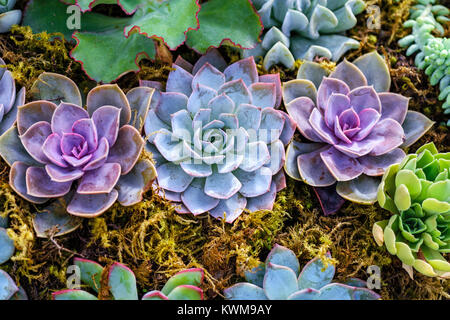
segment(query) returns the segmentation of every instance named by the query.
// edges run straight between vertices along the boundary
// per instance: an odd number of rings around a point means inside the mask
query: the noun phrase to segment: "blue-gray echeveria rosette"
[[[329,263],[325,265],[321,258],[316,258],[310,261],[300,271],[300,265],[294,252],[287,248],[276,244],[267,257],[265,263],[250,271],[245,272],[245,278],[247,282],[238,283],[224,290],[224,295],[227,300],[377,300],[381,297],[376,293],[368,289],[366,282],[355,278],[350,279],[344,284],[342,283],[332,282],[335,272],[335,266]],[[328,253],[326,258],[332,258]]]
[[[283,96],[287,111],[295,121],[300,132],[309,143],[294,141],[288,146],[286,157],[285,172],[294,179],[301,180],[314,187],[328,187],[327,192],[336,192],[344,199],[364,204],[372,204],[376,201],[377,189],[382,175],[391,164],[401,162],[405,154],[401,148],[410,146],[422,136],[434,123],[421,113],[408,110],[409,99],[399,94],[389,92],[391,79],[388,68],[384,60],[377,52],[373,51],[358,58],[352,63],[345,60],[337,65],[334,71],[330,74],[317,63],[309,62],[302,64],[298,72],[298,79],[283,83]],[[325,214],[336,212],[338,208],[325,210]],[[321,200],[322,207],[327,205]],[[322,198],[334,198],[329,195]],[[329,188],[337,182],[337,186]]]
[[[0,136],[6,132],[15,123],[18,107],[25,103],[25,88],[23,88],[18,92],[16,92],[16,88],[15,81],[11,72],[7,70],[5,62],[0,58]]]
[[[12,26],[20,23],[22,18],[22,11],[20,10],[13,10],[14,5],[16,4],[16,0],[4,0],[0,1],[0,33],[5,33],[10,31]]]
[[[57,74],[43,73],[32,88],[33,96],[38,100],[24,105],[18,108],[17,123],[0,137],[0,156],[11,166],[9,182],[15,192],[32,203],[43,204],[52,199],[64,200],[66,211],[72,215],[82,217],[95,217],[106,211],[118,200],[120,204],[127,206],[135,204],[142,200],[142,195],[150,186],[156,174],[153,164],[149,160],[139,159],[145,143],[141,135],[144,119],[148,111],[153,91],[151,88],[139,87],[131,90],[126,94],[116,85],[101,85],[91,90],[87,97],[87,109],[84,109],[80,92],[76,85],[68,78]]]
[[[364,1],[360,0],[257,0],[253,2],[261,17],[265,30],[260,44],[253,49],[243,51],[244,57],[252,56],[259,57],[264,57],[263,65],[267,71],[273,65],[279,63],[290,69],[294,68],[294,62],[298,59],[313,60],[315,56],[325,57],[334,61],[339,60],[342,55],[349,50],[359,48],[359,42],[343,35],[345,31],[355,27],[357,20],[355,16],[363,11],[365,7]]]
[[[285,157],[285,147],[290,141],[295,130],[295,124],[289,115],[277,109],[281,102],[281,82],[278,74],[259,76],[253,57],[241,60],[228,66],[223,58],[216,49],[211,49],[193,65],[179,57],[173,66],[174,70],[169,75],[164,93],[162,84],[147,81],[143,84],[160,89],[155,94],[145,125],[145,131],[148,141],[147,148],[153,155],[157,167],[158,177],[154,187],[159,193],[175,203],[179,213],[191,213],[196,215],[208,212],[216,218],[222,218],[231,223],[246,209],[253,211],[273,208],[276,193],[285,187],[285,179],[283,168]]]

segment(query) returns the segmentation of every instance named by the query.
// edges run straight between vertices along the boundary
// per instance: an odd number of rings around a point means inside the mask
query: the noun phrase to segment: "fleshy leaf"
[[[170,294],[168,296],[169,300],[203,300],[203,291],[199,288],[195,286],[189,285],[180,285],[172,290]]]
[[[294,273],[298,276],[300,270],[300,266],[297,258],[293,251],[277,244],[275,245],[268,255],[266,259],[266,268],[268,268],[268,264],[270,263],[290,268]]]
[[[300,290],[309,288],[318,290],[331,282],[334,276],[335,272],[335,266],[330,264],[325,268],[321,259],[315,258],[307,263],[301,272],[298,278],[298,286]]]
[[[81,290],[62,290],[64,291],[60,291],[52,293],[52,296],[53,300],[99,300],[95,296],[85,291]]]
[[[175,288],[181,285],[185,285],[200,286],[203,280],[204,276],[204,271],[201,269],[188,269],[177,273],[168,280],[165,285],[161,291],[164,295],[168,296]]]
[[[80,268],[81,281],[86,284],[90,286],[94,291],[99,292],[101,285],[101,278],[103,270],[103,267],[99,264],[93,261],[79,258],[74,258],[74,264]]]
[[[8,300],[19,290],[12,278],[4,271],[0,269],[0,300]]]
[[[33,84],[31,91],[33,96],[33,100],[45,100],[50,101],[58,105],[62,102],[78,105],[76,106],[82,106],[82,99],[81,94],[76,84],[70,79],[62,75],[53,73],[43,72]]]
[[[114,263],[110,268],[108,277],[109,281],[110,290],[115,300],[137,300],[138,298],[136,283],[136,279],[134,273],[130,269],[123,265],[118,263]]]
[[[253,284],[247,283],[238,283],[231,287],[224,290],[224,295],[227,300],[267,300],[266,296],[263,289]]]
[[[7,234],[7,233],[6,229],[2,228],[0,228],[0,265],[4,263],[10,259],[13,254],[15,250],[14,242]]]
[[[377,190],[380,180],[380,179],[376,177],[372,177],[362,174],[357,178],[350,181],[343,181],[338,182],[336,189],[337,193],[342,197],[347,200],[358,203],[365,204],[374,204],[377,200]]]
[[[270,263],[267,265],[266,274],[264,280],[264,291],[267,297],[271,300],[284,300],[288,298],[291,294],[298,290],[297,278],[295,273],[288,267],[280,266]]]

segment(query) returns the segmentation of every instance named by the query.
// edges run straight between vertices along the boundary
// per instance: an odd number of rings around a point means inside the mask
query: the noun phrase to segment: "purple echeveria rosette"
[[[71,92],[73,95],[57,104],[46,100],[34,101],[19,108],[17,116],[17,125],[8,130],[0,140],[0,154],[11,167],[10,176],[10,185],[17,193],[30,202],[42,204],[51,199],[64,197],[67,201],[67,212],[73,215],[83,217],[95,217],[109,209],[117,200],[123,205],[131,205],[141,201],[143,192],[150,186],[155,176],[154,166],[147,160],[139,160],[145,142],[140,133],[143,123],[133,118],[133,114],[146,116],[150,103],[153,90],[141,87],[131,90],[126,96],[117,85],[101,85],[91,90],[87,97],[87,110],[81,107],[81,96],[77,87],[70,79],[56,74],[43,74],[39,80],[43,83],[51,83],[61,93]],[[51,95],[49,89],[41,89],[41,94]]]
[[[388,67],[381,56],[375,51],[357,58],[352,64],[345,60],[337,65],[335,69],[330,75],[316,63],[306,62],[300,67],[297,79],[283,84],[283,95],[287,110],[296,123],[300,132],[310,143],[302,143],[294,141],[288,146],[285,169],[288,175],[297,180],[301,180],[315,187],[325,213],[329,214],[338,210],[342,202],[336,201],[335,190],[343,199],[366,204],[373,204],[376,200],[376,192],[380,177],[391,164],[401,162],[405,155],[401,147],[406,147],[414,143],[432,126],[433,122],[420,113],[408,110],[409,99],[399,94],[389,92],[390,78]],[[329,205],[332,200],[335,207]],[[337,183],[336,188],[330,187]]]
[[[145,131],[149,142],[146,147],[152,152],[157,164],[158,179],[155,188],[159,193],[175,203],[179,213],[191,213],[196,215],[208,212],[216,218],[223,218],[225,213],[227,222],[232,222],[246,209],[253,211],[273,208],[276,193],[285,187],[285,178],[283,168],[285,157],[285,147],[291,140],[296,126],[289,115],[276,109],[281,103],[281,84],[278,74],[259,76],[253,57],[239,61],[228,66],[217,50],[213,49],[199,59],[194,66],[179,57],[173,66],[174,70],[169,75],[164,93],[161,84],[153,82],[143,82],[162,91],[156,93],[145,124]]]

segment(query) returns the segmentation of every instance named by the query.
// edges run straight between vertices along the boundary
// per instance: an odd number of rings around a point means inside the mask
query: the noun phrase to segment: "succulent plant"
[[[0,0],[0,33],[5,33],[10,31],[12,26],[15,25],[19,24],[22,18],[22,11],[20,10],[13,10],[14,7],[16,3],[16,0]]]
[[[298,71],[298,79],[283,83],[283,95],[287,110],[296,123],[303,137],[314,143],[302,143],[294,141],[288,146],[285,167],[286,173],[294,179],[303,181],[311,186],[319,188],[319,198],[326,198],[320,201],[326,215],[334,212],[339,208],[328,208],[330,199],[334,199],[333,192],[337,192],[344,199],[365,204],[373,204],[376,200],[376,192],[379,182],[379,178],[391,164],[401,162],[405,154],[400,148],[410,146],[432,126],[433,122],[420,113],[408,110],[409,99],[399,94],[389,92],[390,78],[388,68],[383,59],[377,52],[373,51],[360,57],[351,63],[346,60],[337,65],[334,71],[330,74],[317,63],[305,62]],[[336,189],[331,186],[337,183]],[[320,187],[331,187],[326,189]]]
[[[14,254],[15,248],[14,242],[9,236],[6,229],[8,226],[8,217],[4,217],[0,216],[0,265],[8,261],[12,256]]]
[[[193,66],[180,57],[173,66],[174,70],[169,75],[165,92],[158,92],[154,99],[145,124],[145,130],[149,143],[147,147],[156,161],[158,176],[156,187],[163,196],[179,205],[177,209],[178,213],[190,213],[197,215],[206,212],[217,218],[223,218],[225,213],[227,222],[232,222],[246,209],[251,211],[267,209],[271,210],[278,191],[285,187],[285,177],[282,169],[285,156],[284,146],[291,140],[295,128],[292,119],[285,113],[275,109],[281,102],[281,84],[278,74],[259,76],[253,57],[241,60],[227,67],[223,57],[214,49],[204,56]],[[144,84],[162,89],[161,83],[146,82]]]
[[[23,88],[18,92],[16,93],[15,81],[11,72],[6,69],[6,65],[4,61],[0,58],[0,136],[3,134],[15,123],[18,107],[23,105],[25,102],[25,88]]]
[[[136,279],[134,274],[129,268],[124,265],[119,263],[115,263],[108,267],[104,268],[96,262],[84,259],[74,258],[74,265],[79,268],[79,275],[82,282],[98,295],[95,295],[83,290],[77,289],[70,289],[54,292],[51,297],[55,300],[95,300],[99,299],[106,300],[138,300],[138,291],[136,285]],[[204,276],[204,270],[195,268],[181,271],[170,278],[160,292],[156,290],[146,293],[141,300],[203,300],[203,291],[198,287],[202,284]],[[108,283],[104,286],[101,280],[104,273],[106,273]]]
[[[415,154],[410,154],[399,164],[391,165],[386,171],[378,190],[378,203],[393,214],[390,219],[377,222],[373,227],[373,234],[378,245],[385,245],[389,253],[397,256],[405,265],[414,267],[417,271],[428,276],[438,276],[450,279],[450,263],[442,256],[450,252],[450,153],[439,153],[434,144],[431,142],[420,147]]]
[[[0,269],[0,300],[29,300],[25,291],[22,287],[18,287],[15,282],[8,273],[7,273],[3,270]]]
[[[404,24],[404,28],[413,28],[410,34],[399,40],[400,47],[408,47],[406,54],[408,56],[417,53],[415,59],[415,63],[418,68],[424,70],[429,77],[430,83],[433,86],[439,83],[440,93],[438,99],[444,101],[443,105],[444,113],[449,115],[450,111],[450,39],[443,37],[436,37],[432,34],[435,32],[442,36],[445,34],[444,28],[441,23],[448,23],[450,20],[447,16],[450,14],[450,10],[443,5],[437,4],[435,0],[420,0],[412,7],[410,18]],[[450,121],[449,119],[446,126],[450,126]]]
[[[365,7],[364,1],[360,0],[256,0],[254,3],[260,15],[265,28],[262,43],[253,49],[244,51],[244,56],[264,56],[263,65],[267,71],[272,65],[280,63],[289,69],[293,69],[295,60],[300,59],[313,60],[315,56],[325,57],[337,62],[346,51],[359,47],[359,41],[343,36],[343,32],[355,26],[357,21],[355,16],[363,11]]]
[[[139,71],[139,61],[144,58],[153,59],[167,55],[165,46],[174,51],[185,42],[191,48],[201,53],[205,53],[209,47],[217,47],[224,44],[246,48],[252,48],[256,45],[263,28],[250,0],[210,0],[206,1],[192,0],[160,0],[156,1],[116,0],[30,0],[26,10],[23,24],[31,26],[34,32],[58,32],[63,33],[67,41],[77,42],[77,46],[72,50],[71,55],[75,60],[81,62],[87,75],[98,82],[110,82],[131,71]],[[119,4],[127,17],[114,17],[90,11],[100,4]],[[77,5],[82,11],[78,26],[69,28],[69,24],[75,19],[66,13],[73,12],[73,5]],[[219,21],[226,21],[226,23],[216,23]],[[53,14],[49,15],[50,10]]]
[[[300,272],[300,265],[294,252],[286,247],[275,245],[267,257],[265,263],[254,269],[245,273],[246,282],[236,284],[231,287],[224,290],[225,298],[229,300],[377,300],[381,297],[374,292],[366,288],[366,283],[359,279],[352,278],[345,284],[332,282],[335,272],[335,267],[331,264],[324,265],[323,261],[319,257],[308,262]]]
[[[31,91],[38,100],[27,104],[19,108],[17,116],[17,125],[10,128],[0,139],[0,155],[11,166],[10,175],[10,185],[20,196],[33,203],[42,204],[52,199],[70,196],[66,210],[73,215],[83,217],[94,217],[103,213],[118,200],[124,206],[136,204],[142,199],[143,192],[149,188],[155,176],[154,165],[148,160],[139,160],[144,143],[140,133],[148,110],[153,90],[141,87],[130,90],[126,96],[117,85],[103,85],[92,89],[87,96],[87,111],[82,106],[82,98],[76,85],[69,79],[61,75],[45,73],[41,75]]]

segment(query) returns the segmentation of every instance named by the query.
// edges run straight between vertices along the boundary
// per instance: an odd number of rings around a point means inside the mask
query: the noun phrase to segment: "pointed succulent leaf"
[[[4,263],[10,259],[14,253],[15,249],[14,242],[7,234],[7,230],[1,227],[0,228],[0,265]]]
[[[0,269],[0,300],[9,300],[19,289],[16,285],[12,278],[9,275],[9,274],[4,271]]]
[[[289,267],[281,266],[269,263],[266,268],[266,272],[263,285],[264,291],[267,297],[271,300],[282,300],[286,299],[293,293],[298,290],[298,287],[296,275]]]
[[[82,106],[82,99],[81,94],[76,84],[70,79],[62,75],[53,73],[43,72],[33,84],[31,91],[33,96],[33,100],[45,100],[50,101],[58,105],[62,102],[73,104],[78,106]]]
[[[330,283],[334,276],[335,272],[335,266],[333,265],[324,266],[322,260],[318,258],[316,258],[307,263],[307,264],[302,270],[298,278],[298,285],[300,290],[309,288],[318,290],[326,285]]]
[[[93,261],[88,260],[79,258],[74,258],[74,264],[80,268],[81,281],[86,284],[96,292],[99,292],[101,287],[101,278],[103,270],[103,267],[97,263]]]
[[[275,245],[266,258],[265,267],[267,270],[269,263],[270,263],[290,268],[294,273],[298,276],[300,270],[300,266],[297,258],[293,251],[285,247],[275,244]]]
[[[203,300],[203,291],[199,288],[195,286],[191,285],[180,285],[173,289],[168,296],[167,296],[169,300]]]
[[[138,299],[136,283],[136,279],[134,273],[130,269],[123,265],[118,263],[115,263],[109,268],[108,283],[110,287],[110,290],[115,300],[136,300]]]
[[[147,293],[142,297],[142,300],[169,300],[169,298],[160,292],[155,290]]]
[[[194,269],[190,269],[182,271],[176,274],[169,279],[161,291],[164,295],[169,296],[172,291],[177,287],[183,285],[189,285],[197,287],[201,285],[204,277],[204,270],[196,268]]]
[[[70,290],[64,290],[52,293],[52,296],[53,300],[99,300],[95,296],[90,293],[87,292],[82,290],[68,289]]]
[[[238,283],[233,286],[226,289],[224,291],[225,298],[228,300],[268,300],[263,289],[253,284],[247,283]]]
[[[257,286],[262,288],[265,272],[265,264],[261,263],[258,267],[253,268],[252,270],[248,270],[244,272],[246,281]]]

